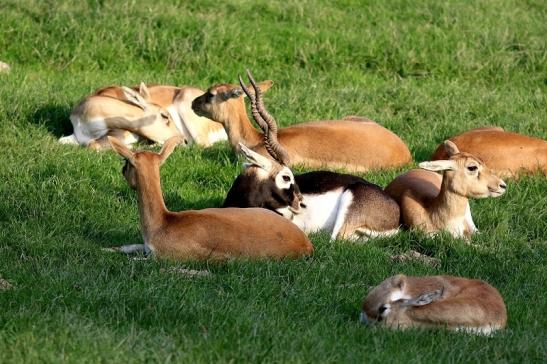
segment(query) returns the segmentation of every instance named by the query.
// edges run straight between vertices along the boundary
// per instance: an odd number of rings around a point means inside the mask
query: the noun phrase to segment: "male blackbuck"
[[[506,308],[502,297],[496,289],[484,281],[451,276],[437,276],[415,277],[399,274],[385,280],[369,292],[362,305],[361,322],[368,324],[377,323],[393,329],[422,328],[444,328],[472,333],[489,334],[497,330],[505,328],[507,320]]]
[[[145,246],[133,245],[123,247],[119,250],[127,252],[141,248],[159,257],[187,260],[219,260],[231,258],[282,258],[287,257],[294,258],[310,255],[313,251],[313,246],[304,233],[289,221],[271,211],[259,208],[249,209],[230,208],[226,209],[211,209],[177,212],[168,211],[163,199],[160,181],[160,166],[172,152],[180,140],[180,136],[168,139],[159,153],[144,151],[133,153],[116,138],[108,137],[112,147],[116,152],[127,160],[122,172],[130,187],[137,190],[140,218],[140,226]]]
[[[181,135],[168,112],[157,105],[148,102],[135,90],[121,86],[119,98],[111,97],[107,95],[91,95],[87,97],[76,106],[70,116],[74,131],[72,135],[60,138],[59,142],[66,144],[78,144],[95,149],[101,149],[109,146],[107,136],[113,136],[121,140],[124,144],[129,145],[143,138],[155,142],[162,143],[171,137]]]
[[[539,171],[547,174],[547,141],[541,139],[506,131],[499,127],[484,127],[470,130],[449,139],[463,152],[470,153],[480,158],[493,170],[499,175],[509,177],[518,175],[520,173],[533,173]],[[447,153],[443,145],[439,145],[430,160],[447,159]]]
[[[450,159],[425,162],[418,164],[423,170],[412,170],[397,177],[386,187],[385,191],[399,203],[401,211],[401,222],[408,227],[419,229],[429,233],[435,233],[444,229],[455,237],[469,237],[477,230],[472,219],[468,198],[475,198],[498,197],[506,192],[506,183],[496,176],[484,163],[481,159],[471,154],[459,151],[457,146],[450,141],[445,141],[444,145]],[[442,176],[432,171],[444,171]]]
[[[278,135],[279,140],[286,149],[288,156],[288,165],[302,164],[311,167],[344,168],[351,171],[367,171],[371,169],[389,168],[405,165],[411,161],[411,156],[407,147],[399,137],[387,129],[372,121],[358,117],[349,117],[341,120],[307,122],[280,129]],[[247,115],[243,95],[245,86],[240,76],[240,86],[225,84],[210,87],[204,94],[193,101],[192,107],[196,113],[221,123],[227,131],[229,141],[234,149],[238,152],[240,143],[269,158],[263,140],[263,135],[253,127]],[[272,85],[272,81],[264,81],[257,85],[249,71],[249,78],[257,94],[265,91]],[[270,115],[264,114],[264,119],[268,120]]]
[[[329,233],[332,239],[340,238],[353,239],[392,235],[398,231],[399,221],[399,208],[396,202],[379,187],[359,177],[326,171],[312,172],[294,176],[287,164],[288,154],[276,138],[277,126],[274,117],[262,118],[267,112],[262,102],[260,92],[252,93],[246,88],[242,87],[251,101],[252,115],[264,133],[264,144],[271,158],[267,158],[241,144],[240,149],[247,159],[248,163],[243,173],[238,176],[228,193],[223,207],[262,207],[275,211],[290,220],[307,233],[323,230]]]
[[[145,100],[149,102],[160,106],[168,112],[172,118],[181,134],[187,139],[190,144],[196,143],[196,144],[207,147],[218,141],[227,140],[227,136],[222,125],[207,118],[198,115],[192,110],[191,105],[192,101],[197,97],[203,94],[203,91],[197,88],[188,86],[179,87],[164,85],[154,85],[146,86],[143,82],[139,86],[132,87],[133,90],[138,91]],[[109,86],[96,91],[96,95],[110,96],[117,98],[123,98],[123,91],[121,87],[117,86]]]

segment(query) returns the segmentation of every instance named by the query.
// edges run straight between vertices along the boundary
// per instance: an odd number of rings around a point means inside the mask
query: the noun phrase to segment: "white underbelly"
[[[294,216],[292,221],[306,233],[310,233],[322,230],[331,233],[335,225],[343,189],[341,188],[322,194],[304,194],[302,202],[307,206],[302,211],[302,212]]]

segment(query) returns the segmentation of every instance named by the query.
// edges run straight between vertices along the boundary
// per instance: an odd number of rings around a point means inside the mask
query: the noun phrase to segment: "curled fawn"
[[[496,289],[484,281],[450,276],[411,277],[400,274],[386,279],[368,293],[362,305],[361,321],[366,324],[377,323],[393,329],[420,328],[445,328],[475,333],[488,334],[496,330],[502,329],[506,326],[507,318],[506,307],[500,294]]]

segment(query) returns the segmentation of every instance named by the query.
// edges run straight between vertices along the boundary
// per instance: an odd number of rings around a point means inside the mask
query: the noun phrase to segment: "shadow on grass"
[[[73,129],[69,118],[70,112],[71,110],[67,107],[56,105],[48,105],[38,109],[27,118],[30,123],[43,126],[58,139],[63,136],[72,134]]]

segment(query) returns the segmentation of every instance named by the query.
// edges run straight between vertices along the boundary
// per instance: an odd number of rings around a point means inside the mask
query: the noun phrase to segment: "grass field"
[[[475,221],[481,231],[470,244],[442,235],[432,239],[413,232],[360,244],[338,241],[331,244],[323,234],[311,236],[317,252],[309,260],[273,262],[181,263],[149,260],[137,261],[100,251],[103,247],[140,242],[136,197],[122,178],[120,158],[110,152],[98,153],[57,143],[58,137],[72,133],[68,113],[80,98],[102,85],[147,82],[206,87],[214,83],[232,82],[249,66],[257,78],[275,80],[275,86],[265,95],[268,108],[283,126],[305,120],[336,118],[353,113],[374,119],[403,137],[418,162],[426,159],[442,139],[471,127],[494,124],[515,131],[547,139],[547,5],[543,0],[429,1],[182,1],[52,1],[4,0],[0,3],[0,60],[12,64],[11,74],[0,74],[0,275],[14,285],[12,289],[0,291],[0,363],[34,362],[398,362],[402,363],[457,362],[545,362],[547,355],[547,179],[542,174],[509,182],[506,196],[471,202]],[[508,307],[508,329],[490,338],[438,331],[395,332],[364,327],[357,322],[361,301],[369,287],[396,273],[415,274],[449,274],[485,279],[499,289]],[[241,166],[226,143],[210,148],[178,148],[162,169],[163,190],[168,208],[178,210],[219,206]],[[414,249],[442,260],[436,269],[418,262],[394,263],[389,257]],[[171,271],[177,266],[210,271],[214,276],[192,279]],[[368,180],[385,186],[400,170],[365,174]]]

